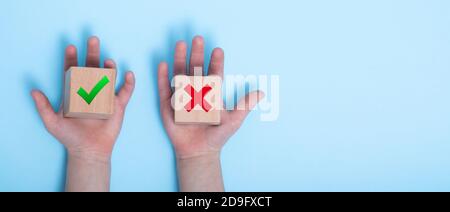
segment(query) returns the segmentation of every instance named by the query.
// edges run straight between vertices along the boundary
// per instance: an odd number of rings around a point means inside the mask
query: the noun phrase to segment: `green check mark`
[[[99,93],[110,81],[107,76],[104,76],[95,86],[91,91],[90,93],[86,93],[88,92],[83,88],[81,86],[77,93],[78,95],[86,101],[86,103],[90,105],[94,99]]]

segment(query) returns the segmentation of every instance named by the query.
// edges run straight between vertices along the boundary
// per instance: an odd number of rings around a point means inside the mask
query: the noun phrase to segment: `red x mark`
[[[187,105],[186,103],[185,110],[186,108],[187,112],[191,112],[195,107],[197,105],[201,105],[204,111],[209,112],[212,108],[212,107],[209,103],[204,100],[204,97],[213,89],[208,85],[206,86],[201,89],[201,91],[197,92],[193,86],[189,85],[185,87],[185,91],[190,95],[192,99],[191,100]]]

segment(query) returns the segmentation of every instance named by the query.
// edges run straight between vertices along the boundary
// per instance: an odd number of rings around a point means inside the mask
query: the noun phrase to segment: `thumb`
[[[233,128],[239,128],[245,119],[248,115],[265,96],[264,92],[260,91],[253,91],[248,94],[239,101],[235,108],[230,114],[231,119],[231,123],[233,126]]]
[[[56,127],[57,123],[57,116],[52,107],[48,99],[42,92],[35,90],[34,89],[31,93],[32,96],[36,106],[38,112],[46,128],[50,131]]]

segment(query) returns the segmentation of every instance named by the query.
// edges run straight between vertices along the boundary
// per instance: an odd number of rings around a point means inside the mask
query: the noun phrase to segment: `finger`
[[[164,62],[163,62],[159,65],[158,70],[158,86],[159,94],[161,102],[167,103],[165,102],[170,102],[171,96],[172,94],[170,85],[169,81],[168,70],[168,64]]]
[[[71,45],[67,47],[65,51],[64,67],[64,71],[66,71],[72,67],[74,67],[78,66],[77,50],[75,46]]]
[[[124,84],[120,90],[117,96],[119,102],[124,109],[127,105],[133,93],[135,86],[135,77],[133,72],[130,71],[125,74],[125,80]]]
[[[96,37],[92,37],[88,39],[87,47],[86,66],[87,67],[99,67],[100,65],[100,40]]]
[[[230,114],[232,122],[230,124],[234,125],[234,127],[239,127],[248,115],[264,97],[266,95],[261,91],[255,91],[248,94],[243,98],[239,101],[235,108]]]
[[[197,36],[193,39],[192,44],[192,46],[190,62],[190,70],[189,74],[192,75],[194,75],[194,68],[197,67],[202,67],[203,69],[204,63],[204,40],[201,36]]]
[[[110,69],[116,69],[116,62],[115,64],[114,60],[108,59],[106,61],[105,59],[104,66],[105,68]]]
[[[160,99],[160,108],[161,114],[164,120],[170,120],[173,115],[173,111],[171,107],[171,96],[172,94],[170,85],[169,81],[168,70],[168,64],[164,62],[159,65],[158,70],[158,87]]]
[[[187,49],[187,45],[185,42],[181,41],[176,44],[174,60],[174,75],[186,75],[186,71]]]
[[[41,118],[46,128],[50,131],[56,127],[57,125],[57,116],[50,103],[48,99],[42,92],[34,90],[31,94],[35,103],[36,107]]]
[[[211,60],[210,62],[208,75],[215,75],[220,76],[223,80],[224,72],[224,52],[221,48],[218,48],[214,49],[211,56]]]

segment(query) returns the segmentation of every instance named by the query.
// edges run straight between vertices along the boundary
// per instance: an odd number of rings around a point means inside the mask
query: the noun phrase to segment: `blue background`
[[[450,191],[450,2],[446,0],[390,0],[242,1],[238,0],[220,1],[147,1],[141,0],[113,1],[1,0],[0,5],[0,65],[1,77],[0,90],[0,191],[62,191],[64,187],[66,157],[63,147],[46,132],[36,112],[29,93],[32,88],[42,89],[57,106],[61,95],[63,52],[66,45],[75,43],[84,53],[86,39],[91,35],[98,35],[102,40],[104,56],[114,58],[118,63],[121,73],[128,69],[135,71],[137,78],[137,88],[130,104],[121,135],[114,150],[112,180],[112,191],[177,191],[174,155],[159,118],[155,76],[157,63],[162,60],[171,61],[175,42],[180,39],[190,40],[196,33],[206,37],[208,51],[217,46],[224,48],[226,55],[226,73],[231,74],[279,74],[281,82],[281,112],[278,122],[259,122],[260,112],[254,112],[223,150],[223,169],[227,191]]]

